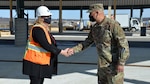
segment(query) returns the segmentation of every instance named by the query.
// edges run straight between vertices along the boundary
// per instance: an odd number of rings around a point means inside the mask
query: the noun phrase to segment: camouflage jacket
[[[87,38],[86,38],[84,42],[80,43],[77,45],[73,47],[73,48],[75,52],[76,53],[81,51],[88,47],[88,46],[94,42],[96,46],[99,58],[100,65],[103,65],[113,63],[117,63],[123,65],[124,65],[126,61],[129,56],[129,48],[127,38],[126,40],[124,32],[123,30],[117,22],[108,18],[105,17],[105,18],[102,23],[98,24],[97,22],[95,25],[94,24],[90,31]]]

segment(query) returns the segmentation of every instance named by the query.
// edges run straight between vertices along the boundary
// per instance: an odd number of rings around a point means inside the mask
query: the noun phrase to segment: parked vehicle
[[[75,26],[70,22],[64,22],[63,25],[64,30],[74,30],[75,28]]]
[[[116,15],[116,21],[118,21],[123,29],[124,30],[130,31],[134,32],[140,30],[141,28],[140,23],[138,19],[130,18],[129,15],[125,14],[119,14],[121,15]]]

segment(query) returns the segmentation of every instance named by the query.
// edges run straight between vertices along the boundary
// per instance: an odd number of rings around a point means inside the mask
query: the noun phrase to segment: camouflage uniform
[[[122,29],[119,24],[115,21],[105,17],[105,18],[101,24],[96,23],[91,29],[89,34],[85,41],[73,47],[73,48],[75,52],[76,53],[81,51],[88,47],[88,46],[94,42],[96,46],[99,58],[98,56],[98,84],[123,84],[124,77],[124,73],[122,72],[117,72],[116,70],[116,66],[119,65],[117,64],[124,65],[126,61],[129,56],[129,48],[127,39],[125,37],[124,31]]]

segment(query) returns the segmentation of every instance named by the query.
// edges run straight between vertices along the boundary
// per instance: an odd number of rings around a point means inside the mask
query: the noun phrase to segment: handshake
[[[74,54],[74,50],[71,48],[67,48],[63,50],[61,50],[60,54],[66,56],[64,57],[68,57]]]

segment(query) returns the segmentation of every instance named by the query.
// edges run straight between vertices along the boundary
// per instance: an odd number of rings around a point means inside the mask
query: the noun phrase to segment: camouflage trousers
[[[114,71],[110,70],[110,68],[108,67],[102,67],[104,68],[99,68],[98,71],[98,84],[123,84],[124,80],[124,73],[122,72],[117,73]]]

